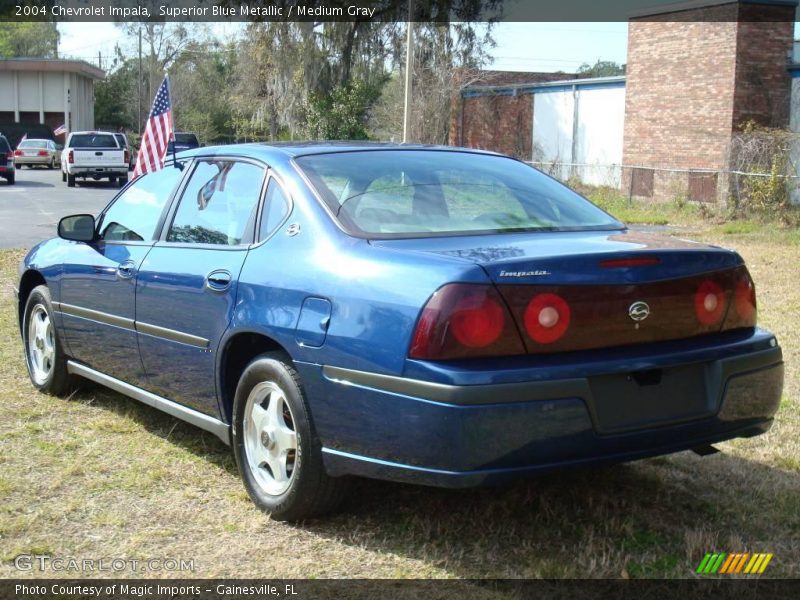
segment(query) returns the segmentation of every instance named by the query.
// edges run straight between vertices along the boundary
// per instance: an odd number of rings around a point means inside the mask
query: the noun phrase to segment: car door
[[[98,240],[92,243],[72,242],[72,247],[65,255],[57,309],[63,314],[63,331],[72,357],[97,370],[136,385],[144,384],[143,370],[138,350],[135,328],[135,278],[141,263],[154,244],[157,230],[167,205],[182,176],[180,169],[169,166],[159,171],[143,176],[117,196],[98,219]]]
[[[265,184],[266,168],[261,164],[243,159],[214,158],[196,158],[191,174],[168,218],[160,239],[148,254],[139,270],[136,288],[136,310],[139,348],[150,388],[155,393],[210,415],[218,415],[215,370],[215,359],[220,341],[232,318],[236,299],[239,275],[250,245],[254,238],[256,217]]]

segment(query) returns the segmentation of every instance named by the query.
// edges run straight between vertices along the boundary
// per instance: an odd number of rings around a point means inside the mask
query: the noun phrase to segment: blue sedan
[[[689,449],[711,454],[715,442],[767,432],[782,396],[783,358],[774,335],[756,326],[755,286],[739,254],[722,248],[635,232],[563,185],[519,161],[491,153],[440,147],[332,143],[207,147],[181,153],[161,170],[133,181],[96,217],[76,214],[59,222],[59,237],[34,246],[20,267],[19,320],[31,382],[44,393],[65,394],[79,377],[92,380],[210,432],[231,445],[246,488],[256,505],[277,519],[298,520],[323,514],[340,504],[350,475],[449,487],[492,484],[553,469],[624,461]]]

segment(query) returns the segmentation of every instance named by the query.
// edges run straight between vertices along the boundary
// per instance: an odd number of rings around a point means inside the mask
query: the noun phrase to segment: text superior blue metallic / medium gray
[[[65,218],[59,225],[59,237],[32,248],[20,269],[19,318],[33,385],[50,393],[65,393],[73,375],[91,379],[208,430],[232,445],[246,488],[256,503],[279,519],[300,519],[332,509],[342,496],[346,474],[444,486],[472,486],[562,467],[629,460],[687,449],[704,450],[717,441],[760,434],[770,427],[782,393],[782,354],[773,335],[756,327],[755,288],[739,254],[721,248],[633,232],[561,184],[518,161],[493,154],[432,147],[333,144],[257,145],[200,148],[177,156],[178,162],[127,185],[95,221],[89,214]]]

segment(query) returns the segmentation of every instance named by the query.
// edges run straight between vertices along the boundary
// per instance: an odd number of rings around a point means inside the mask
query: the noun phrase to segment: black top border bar
[[[452,22],[463,21],[486,22],[623,22],[631,19],[711,22],[754,21],[783,21],[795,19],[798,0],[693,0],[676,4],[673,0],[563,0],[556,2],[549,0],[415,0],[409,20],[409,0],[0,0],[0,22],[34,22],[38,21],[75,22],[221,22],[299,21],[312,22],[352,21],[399,22],[411,20],[417,22]]]

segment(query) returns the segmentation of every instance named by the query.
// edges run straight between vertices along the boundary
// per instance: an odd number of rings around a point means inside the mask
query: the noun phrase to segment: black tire
[[[117,182],[118,187],[121,188],[125,186],[128,182],[128,177],[126,176],[124,177],[120,177]]]
[[[62,173],[62,182],[66,182],[67,181],[67,177],[66,172],[62,170],[61,175]]]
[[[7,181],[8,185],[14,185],[15,183],[15,174],[12,173],[7,176]]]
[[[70,187],[75,187],[75,176],[70,174],[67,174],[67,186]]]
[[[246,367],[239,381],[234,400],[233,423],[233,450],[238,468],[248,494],[256,505],[275,520],[284,521],[298,521],[323,515],[336,509],[344,499],[348,483],[347,479],[330,477],[325,472],[322,460],[321,445],[315,431],[299,375],[286,355],[279,353],[268,353],[257,357]],[[249,465],[245,439],[245,415],[248,399],[256,386],[264,383],[277,385],[283,394],[283,402],[288,406],[297,441],[297,446],[292,473],[286,490],[275,495],[266,492]]]
[[[32,290],[26,302],[22,325],[23,336],[26,364],[31,382],[41,392],[56,395],[65,395],[71,388],[71,378],[67,370],[67,358],[62,346],[54,321],[50,292],[46,285],[40,285]],[[36,369],[32,363],[31,343],[36,344],[36,340],[31,341],[31,318],[35,314],[45,314],[49,320],[52,334],[53,357],[49,362],[50,369],[43,378],[35,375]]]
[[[53,170],[55,167],[55,158],[51,158],[51,160],[48,166],[47,167],[49,170]]]

